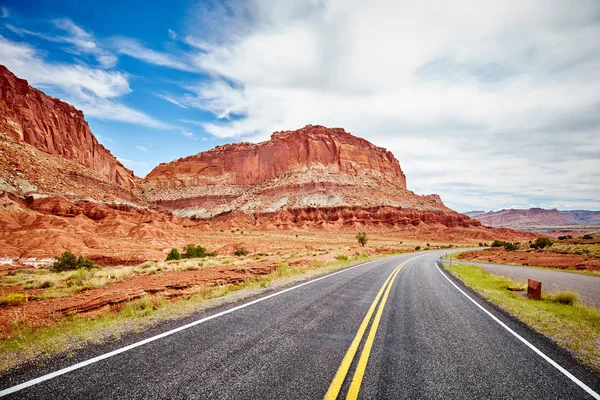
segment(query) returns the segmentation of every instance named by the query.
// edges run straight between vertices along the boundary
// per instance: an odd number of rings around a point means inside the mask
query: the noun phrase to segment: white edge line
[[[385,258],[366,262],[361,264],[328,274],[323,276],[297,285],[271,294],[266,296],[223,311],[157,335],[115,350],[73,365],[39,377],[5,389],[0,392],[1,397],[17,392],[40,383],[68,373],[103,360],[166,337],[219,317],[269,299],[299,288],[344,272],[378,261],[386,260]]]
[[[460,292],[501,326],[527,346],[546,361],[562,373],[594,398],[600,400],[600,395],[553,360],[536,347],[521,336],[501,321],[467,294],[443,273],[436,262],[434,264],[440,273]]]

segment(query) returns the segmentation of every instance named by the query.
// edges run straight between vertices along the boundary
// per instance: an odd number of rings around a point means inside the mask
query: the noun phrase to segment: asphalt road
[[[16,398],[68,399],[73,398],[150,399],[321,399],[327,393],[339,372],[365,318],[372,311],[368,324],[346,375],[342,373],[340,399],[350,391],[360,398],[402,399],[435,398],[495,399],[508,398],[546,399],[589,398],[600,391],[600,376],[576,363],[569,354],[479,299],[466,289],[462,292],[434,265],[439,253],[427,253],[408,263],[393,277],[396,267],[416,255],[405,255],[377,261],[325,277],[281,293],[210,311],[178,323],[166,324],[152,331],[131,336],[120,342],[88,348],[69,359],[56,360],[42,367],[28,368],[0,378],[0,388],[6,389],[59,370],[56,376],[7,395]],[[64,373],[60,370],[111,351],[117,354]],[[165,332],[210,316],[214,317],[170,334]],[[588,393],[568,377],[569,372],[589,388]],[[510,328],[524,340],[520,340],[506,329]],[[488,312],[507,325],[505,329]],[[562,372],[550,362],[556,363],[567,371]],[[467,295],[473,297],[483,308],[478,307]],[[142,345],[134,344],[145,339],[150,341]],[[128,345],[133,347],[126,351],[118,350]],[[537,349],[538,355],[525,341]]]
[[[595,307],[600,310],[600,277],[573,273],[559,270],[550,270],[520,266],[484,263],[460,260],[452,260],[453,263],[478,266],[494,274],[504,276],[519,281],[527,281],[528,277],[542,282],[542,290],[550,292],[568,290],[577,292],[579,294],[581,303],[587,305]]]

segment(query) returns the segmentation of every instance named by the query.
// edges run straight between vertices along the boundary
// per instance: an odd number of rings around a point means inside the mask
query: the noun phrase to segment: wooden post
[[[541,299],[542,289],[542,282],[529,278],[528,281],[528,287],[527,292],[529,297],[536,300],[540,300]]]

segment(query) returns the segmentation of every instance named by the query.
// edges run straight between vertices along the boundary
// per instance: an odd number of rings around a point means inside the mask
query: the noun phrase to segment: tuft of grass
[[[507,287],[522,286],[523,284],[504,277],[492,274],[476,266],[456,264],[450,265],[445,263],[444,268],[460,279],[468,286],[478,292],[489,301],[499,306],[507,312],[511,314],[536,331],[551,338],[561,346],[570,350],[584,363],[600,372],[600,317],[600,311],[594,308],[576,304],[576,296],[562,292],[543,295],[541,300],[531,300],[515,292],[507,291]]]
[[[567,305],[574,305],[578,303],[579,297],[577,293],[572,291],[560,291],[551,294],[548,296],[548,300]]]
[[[28,300],[27,296],[24,295],[19,293],[10,293],[0,297],[0,307],[10,306],[14,306],[19,305],[24,303]]]
[[[348,261],[348,256],[344,254],[339,254],[341,255],[337,255],[335,258],[340,261]]]

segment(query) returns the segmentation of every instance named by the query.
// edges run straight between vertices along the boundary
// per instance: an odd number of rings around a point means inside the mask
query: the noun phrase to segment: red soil
[[[503,249],[497,249],[493,248],[480,251],[471,251],[460,254],[459,258],[464,260],[479,261],[504,264],[514,264],[536,266],[547,267],[561,269],[570,269],[594,271],[600,271],[600,259],[595,257],[583,255],[570,254],[566,254],[544,251],[507,251]]]

